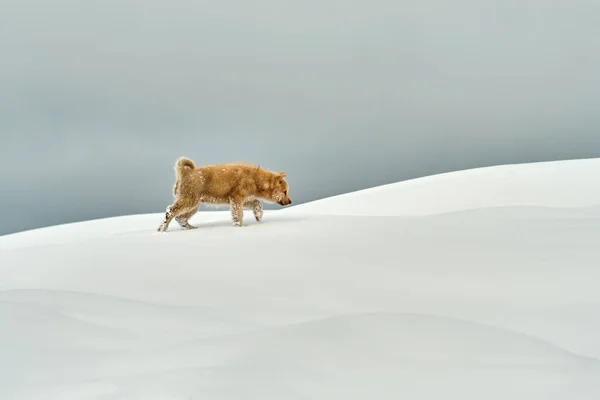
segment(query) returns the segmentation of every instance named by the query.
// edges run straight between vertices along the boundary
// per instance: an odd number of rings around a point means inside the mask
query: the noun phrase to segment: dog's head
[[[278,204],[282,206],[286,206],[292,203],[288,193],[289,187],[285,177],[286,176],[285,172],[280,172],[275,175],[272,193],[272,199]]]

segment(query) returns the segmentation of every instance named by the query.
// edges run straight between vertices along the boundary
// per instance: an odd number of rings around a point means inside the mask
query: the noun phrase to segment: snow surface
[[[155,232],[163,213],[106,219],[46,228],[0,237],[0,399],[88,399],[201,400],[461,399],[544,399],[600,399],[600,246],[600,159],[496,167],[445,174],[366,190],[276,211],[266,210],[263,224],[255,223],[250,212],[245,213],[246,228],[233,228],[227,211],[200,213],[192,220],[200,229],[184,232],[174,223],[166,233]]]
[[[386,216],[419,216],[473,209],[512,206],[585,207],[600,205],[600,187],[598,183],[600,165],[597,159],[583,159],[538,163],[507,165],[473,169],[429,176],[404,182],[376,187],[297,206],[293,210],[319,214]]]

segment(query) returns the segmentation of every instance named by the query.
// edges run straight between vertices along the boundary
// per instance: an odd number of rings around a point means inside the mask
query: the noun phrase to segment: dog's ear
[[[277,175],[281,178],[287,177],[286,176],[286,174],[283,170],[281,173],[280,171]]]

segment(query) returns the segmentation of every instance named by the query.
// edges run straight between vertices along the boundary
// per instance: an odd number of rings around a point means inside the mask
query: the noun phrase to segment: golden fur
[[[286,206],[292,202],[288,194],[288,184],[285,179],[285,172],[278,173],[265,170],[257,166],[242,163],[232,164],[223,164],[198,167],[189,159],[181,156],[175,164],[176,181],[172,191],[176,199],[173,204],[167,207],[164,219],[158,229],[159,233],[166,231],[170,222],[174,219],[184,229],[192,229],[197,228],[189,224],[189,220],[198,210],[200,204],[229,205],[234,226],[242,227],[243,209],[251,209],[257,221],[261,222],[263,211],[261,200]]]

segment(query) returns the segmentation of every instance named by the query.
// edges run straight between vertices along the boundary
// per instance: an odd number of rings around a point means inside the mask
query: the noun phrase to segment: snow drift
[[[193,219],[200,229],[185,232],[174,226],[166,233],[155,232],[162,213],[90,221],[41,229],[0,237],[0,391],[1,399],[303,399],[597,399],[600,395],[600,301],[597,239],[600,233],[600,159],[493,167],[441,175],[374,188],[277,211],[266,211],[262,225],[245,214],[246,228],[232,228],[228,212],[200,213]]]

